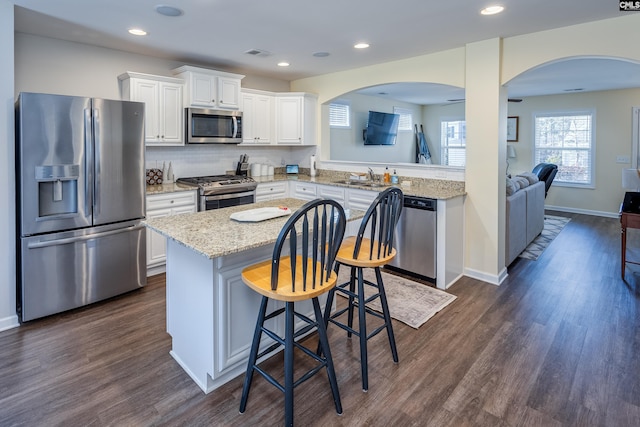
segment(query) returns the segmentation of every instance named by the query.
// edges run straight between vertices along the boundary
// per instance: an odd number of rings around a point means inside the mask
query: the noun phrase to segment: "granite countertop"
[[[185,191],[198,191],[195,187],[177,183],[164,183],[157,185],[146,185],[146,194],[148,195],[169,193]]]
[[[465,183],[460,181],[445,180],[410,177],[400,177],[400,182],[407,181],[411,182],[411,186],[396,185],[406,195],[444,200],[465,195]],[[312,183],[373,191],[381,191],[388,186],[375,187],[359,185],[358,181],[350,181],[350,183],[345,183],[348,179],[349,173],[323,170],[316,177],[312,177],[302,174],[295,175],[277,174],[269,176],[258,176],[253,179],[258,183],[264,183],[293,180],[303,182],[308,182]],[[193,191],[196,189],[182,184],[172,183],[173,184],[149,185],[146,188],[147,194],[157,194],[184,191]]]
[[[464,182],[458,181],[431,179],[419,178],[408,178],[402,177],[399,181],[411,181],[411,186],[394,185],[402,190],[405,195],[423,197],[437,199],[448,199],[465,195],[465,186]],[[311,177],[307,175],[290,175],[278,174],[271,176],[266,176],[254,177],[257,183],[263,183],[294,180],[302,182],[308,182],[325,185],[329,185],[373,191],[381,191],[389,186],[375,187],[361,185],[356,181],[343,182],[348,180],[348,175],[342,172],[322,171],[322,173],[315,177]]]
[[[258,222],[239,222],[229,218],[232,213],[256,208],[286,206],[294,212],[308,201],[290,198],[286,198],[226,208],[158,218],[147,219],[144,223],[147,227],[181,244],[210,259],[243,251],[269,244],[274,244],[289,215]],[[357,210],[345,210],[348,221],[364,218],[364,212]]]

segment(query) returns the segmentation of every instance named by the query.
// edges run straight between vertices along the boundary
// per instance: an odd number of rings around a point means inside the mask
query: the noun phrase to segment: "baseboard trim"
[[[570,213],[581,214],[604,217],[613,218],[619,218],[619,212],[611,212],[588,210],[575,208],[571,208],[563,207],[559,206],[545,205],[545,210],[551,210]]]
[[[14,328],[19,326],[20,324],[18,320],[18,316],[16,315],[12,315],[14,316],[10,316],[0,319],[0,332]]]
[[[500,285],[500,284],[504,278],[502,280],[501,278],[505,269],[498,274],[499,275],[494,275],[468,268],[465,268],[464,275],[469,277],[495,285]]]

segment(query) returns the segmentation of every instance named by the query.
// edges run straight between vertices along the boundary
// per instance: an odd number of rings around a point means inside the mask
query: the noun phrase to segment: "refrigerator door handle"
[[[94,218],[100,211],[100,195],[98,182],[100,182],[100,157],[101,149],[100,145],[101,143],[99,135],[100,135],[100,124],[99,109],[94,108],[92,111],[92,119],[94,143],[94,168],[93,191],[93,200]]]
[[[85,157],[85,180],[84,184],[85,194],[85,215],[91,215],[91,211],[93,195],[93,185],[88,184],[93,182],[93,153],[92,134],[92,126],[91,109],[84,109],[84,144],[86,152]]]
[[[74,237],[50,240],[33,242],[27,244],[27,249],[35,249],[59,245],[64,244],[75,243],[109,236],[132,231],[146,227],[143,225],[139,224],[120,229],[85,235]]]

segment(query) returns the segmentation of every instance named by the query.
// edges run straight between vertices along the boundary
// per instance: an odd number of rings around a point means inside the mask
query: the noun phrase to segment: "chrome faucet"
[[[373,171],[372,168],[369,167],[368,170],[368,175],[371,182],[375,181],[375,176]]]

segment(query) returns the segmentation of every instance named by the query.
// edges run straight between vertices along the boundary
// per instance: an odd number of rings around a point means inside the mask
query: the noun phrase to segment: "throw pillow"
[[[517,176],[526,178],[531,186],[533,184],[540,181],[537,175],[531,172],[524,172],[522,173],[517,175]]]
[[[510,196],[519,190],[519,185],[516,184],[513,180],[508,177],[506,177],[506,196]]]
[[[529,186],[529,182],[526,178],[519,176],[517,176],[513,179],[519,187],[521,189],[525,188]]]

